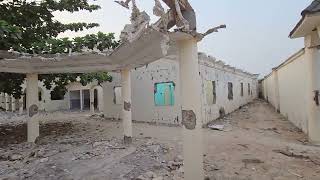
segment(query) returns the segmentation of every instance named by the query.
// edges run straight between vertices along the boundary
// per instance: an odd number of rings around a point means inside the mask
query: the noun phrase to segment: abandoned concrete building
[[[305,37],[305,47],[273,70],[270,74],[260,81],[261,87],[258,87],[258,74],[252,74],[226,64],[222,61],[198,51],[198,43],[208,35],[227,26],[223,25],[210,29],[204,33],[197,32],[195,11],[187,0],[162,0],[170,8],[165,11],[159,0],[155,0],[153,12],[160,19],[152,24],[148,14],[139,10],[134,0],[116,1],[127,9],[132,4],[130,24],[126,24],[120,36],[121,41],[118,47],[98,52],[94,51],[70,52],[63,54],[31,54],[7,50],[0,50],[0,72],[26,74],[26,80],[23,86],[25,96],[17,100],[7,94],[0,94],[0,109],[22,113],[26,110],[20,125],[5,124],[1,129],[5,137],[26,137],[17,145],[13,143],[0,150],[0,152],[27,151],[23,156],[0,156],[0,167],[9,175],[18,171],[24,176],[29,171],[33,171],[29,177],[33,177],[43,171],[47,171],[43,177],[53,177],[57,174],[62,173],[61,179],[89,179],[96,176],[101,179],[106,176],[119,173],[118,179],[132,179],[150,169],[156,169],[169,176],[176,172],[182,174],[184,179],[189,180],[205,179],[206,171],[215,174],[219,171],[225,171],[228,178],[221,179],[237,179],[241,173],[243,179],[264,179],[303,178],[302,174],[305,169],[309,170],[306,179],[310,177],[319,177],[320,172],[314,170],[319,164],[320,160],[314,159],[314,154],[320,153],[318,148],[304,144],[305,134],[298,130],[264,101],[256,100],[259,93],[290,121],[305,132],[313,143],[320,144],[320,111],[319,107],[320,71],[319,51],[320,41],[320,2],[316,0],[302,13],[302,18],[290,35],[291,39]],[[109,72],[114,81],[100,84],[93,83],[83,87],[80,83],[70,83],[64,97],[54,95],[39,82],[39,75],[44,74],[75,73],[89,73],[99,71]],[[64,110],[61,116],[73,114],[69,110],[75,110],[77,115],[69,120],[69,116],[59,119],[48,126],[48,121],[55,120],[55,115],[49,117],[41,111],[50,112]],[[205,125],[234,111],[237,116],[230,115],[212,123],[212,125],[229,126],[230,130],[215,129]],[[47,156],[43,155],[52,150],[50,139],[57,148]],[[133,163],[127,166],[128,162],[136,161],[143,157],[152,158]],[[51,130],[45,138],[39,134]],[[56,126],[63,127],[63,131],[56,130]],[[171,126],[154,126],[154,124],[163,124]],[[261,174],[267,174],[268,178],[261,178]],[[37,148],[48,148],[44,150],[33,151]],[[292,162],[293,166],[281,168]],[[105,117],[95,115],[99,111]],[[155,136],[166,136],[165,140]],[[166,153],[166,159],[159,156]],[[166,160],[174,157],[178,157],[171,161]],[[167,166],[170,162],[174,169]],[[141,165],[149,166],[140,169]],[[156,180],[152,174],[150,179]],[[244,106],[253,101],[252,105]],[[87,110],[91,112],[78,113]],[[294,153],[293,148],[300,153]],[[134,121],[147,123],[133,123]],[[254,172],[258,176],[251,176]]]
[[[181,108],[179,76],[179,67],[177,59],[162,59],[132,71],[131,80],[133,85],[132,94],[132,112],[133,120],[153,123],[174,124],[181,124]],[[233,111],[257,98],[257,93],[258,75],[248,73],[225,64],[225,63],[203,53],[198,54],[201,78],[202,100],[203,125]],[[114,81],[110,83],[108,82],[103,84],[104,96],[104,117],[117,119],[121,118],[122,101],[121,98],[121,78],[120,74],[114,73],[112,74]]]
[[[163,59],[147,65],[143,67],[132,70],[131,80],[133,84],[132,96],[133,120],[137,121],[167,124],[181,124],[180,97],[179,72],[178,59]],[[199,53],[199,61],[202,89],[202,101],[203,125],[233,111],[257,98],[257,84],[258,75],[249,73],[225,64],[225,63],[203,53]],[[121,119],[121,111],[123,105],[121,95],[121,74],[111,72],[113,79],[112,83],[107,82],[102,84],[102,87],[93,83],[83,87],[80,83],[72,83],[67,86],[68,90],[64,97],[58,97],[45,88],[42,82],[38,82],[39,90],[39,110],[50,112],[61,110],[90,110],[90,102],[94,101],[93,112],[103,112],[105,117],[115,119]],[[23,112],[26,108],[26,99],[24,95],[19,101],[4,94],[0,97],[2,101],[1,107],[8,111],[18,111]],[[19,106],[19,102],[23,103],[23,106]],[[25,84],[22,86],[25,92]]]
[[[298,38],[304,38],[304,47],[281,64],[273,69],[273,71],[262,80],[263,97],[274,106],[278,112],[284,115],[287,119],[293,123],[305,133],[309,136],[310,140],[316,144],[320,144],[320,107],[319,103],[320,77],[320,63],[319,59],[320,55],[319,49],[320,43],[320,1],[313,1],[311,5],[302,11],[302,18],[291,32],[289,37],[293,39]]]
[[[97,111],[103,111],[103,92],[102,87],[97,85],[97,83],[92,83],[85,86],[81,85],[79,82],[71,83],[67,86],[67,93],[63,96],[57,94],[51,93],[54,91],[47,90],[43,83],[39,81],[38,84],[38,90],[39,110],[47,112],[51,112],[65,110],[90,110],[90,106],[91,102],[95,102],[93,108]],[[0,95],[0,108],[4,109],[5,111],[18,112],[21,114],[26,111],[26,97],[24,94],[20,99],[16,99],[12,96],[2,93]],[[26,82],[22,86],[25,95],[26,93]]]

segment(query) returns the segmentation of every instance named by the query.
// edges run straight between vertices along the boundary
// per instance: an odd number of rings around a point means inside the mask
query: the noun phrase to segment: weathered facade
[[[165,124],[181,124],[182,117],[181,110],[181,87],[179,83],[179,65],[177,60],[173,58],[172,60],[164,59],[155,62],[143,67],[131,71],[132,93],[132,115],[133,120],[147,122]],[[201,99],[203,119],[203,125],[237,109],[241,106],[247,104],[258,96],[257,85],[258,87],[257,75],[250,74],[226,65],[221,61],[217,61],[213,58],[202,53],[198,54],[201,79]],[[113,73],[113,82],[108,82],[103,84],[104,94],[104,113],[105,117],[118,119],[121,118],[122,103],[121,98],[121,79],[120,74]]]
[[[308,134],[310,141],[316,144],[320,144],[320,106],[319,101],[320,97],[319,93],[320,89],[320,54],[319,50],[320,42],[320,2],[316,0],[301,13],[302,17],[290,34],[289,38],[304,38],[304,48],[296,53],[279,66],[273,69],[272,73],[265,77],[262,82],[264,98],[268,101],[280,112],[298,127]]]

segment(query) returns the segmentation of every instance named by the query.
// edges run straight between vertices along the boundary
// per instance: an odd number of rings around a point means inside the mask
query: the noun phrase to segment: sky
[[[222,24],[226,24],[228,28],[217,33],[209,35],[199,43],[199,51],[204,52],[221,60],[232,66],[245,70],[252,73],[260,74],[260,78],[270,73],[272,68],[278,65],[303,47],[303,39],[291,39],[287,37],[301,17],[300,12],[312,2],[312,0],[270,0],[266,1],[260,0],[189,0],[197,14],[197,20],[198,32],[203,32],[212,27]],[[99,10],[91,13],[87,12],[79,12],[71,14],[64,12],[56,12],[54,17],[58,20],[65,23],[76,22],[96,22],[100,24],[100,27],[76,33],[72,32],[67,32],[61,35],[61,37],[72,37],[79,36],[100,31],[107,33],[114,32],[118,37],[125,24],[129,24],[130,11],[129,11],[110,0],[95,0],[93,4],[99,4],[102,8]],[[152,9],[154,4],[154,0],[136,0],[139,9],[145,11],[152,16]],[[156,17],[150,18],[154,22]]]

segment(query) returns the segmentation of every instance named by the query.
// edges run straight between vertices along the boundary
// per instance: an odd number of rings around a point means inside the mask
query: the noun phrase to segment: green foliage
[[[0,20],[0,47],[10,47],[17,43],[18,43],[19,39],[21,39],[21,32],[19,28],[15,26],[9,25],[6,21],[2,20]]]
[[[23,84],[25,77],[26,76],[22,74],[6,73],[0,73],[0,92],[8,93],[8,94],[12,95],[16,98],[21,98],[19,97],[23,94],[21,84]]]
[[[88,29],[99,26],[97,23],[86,23],[82,22],[65,24],[53,19],[54,17],[53,12],[57,11],[61,11],[76,12],[82,10],[86,10],[90,12],[100,9],[100,6],[94,5],[90,5],[87,0],[44,0],[40,1],[16,0],[5,0],[7,1],[0,0],[0,20],[6,21],[9,24],[13,26],[19,27],[22,33],[19,42],[13,45],[13,48],[20,51],[26,51],[32,53],[31,49],[33,42],[40,42],[46,39],[57,37],[59,34],[68,30],[75,31],[81,31],[85,29]],[[4,46],[0,49],[10,49],[11,46]]]
[[[43,54],[68,53],[70,48],[74,52],[80,52],[85,48],[92,49],[96,48],[102,51],[103,50],[117,47],[119,43],[115,38],[113,33],[105,34],[101,32],[71,39],[67,38],[57,39],[58,35],[66,31],[80,31],[98,26],[98,23],[83,23],[83,22],[64,24],[54,19],[54,11],[67,11],[72,13],[84,10],[91,12],[100,9],[101,6],[89,4],[87,0],[44,0],[40,1],[20,0],[0,0],[0,50],[6,50],[13,49],[17,51],[30,53]],[[40,75],[39,79],[44,82],[47,89],[54,87],[53,93],[60,95],[66,93],[66,85],[72,82],[76,82],[78,77],[80,77],[80,82],[85,85],[96,80],[99,84],[105,81],[111,81],[112,77],[105,72],[96,72],[98,73],[78,74],[52,74]],[[22,74],[4,73],[0,73],[0,92],[11,94],[18,98],[22,95],[22,90],[21,86],[24,82],[26,76]]]
[[[99,49],[101,51],[108,49],[112,49],[118,46],[119,42],[115,40],[114,33],[105,34],[101,32],[96,33],[98,34],[90,34],[83,37],[77,37],[73,39],[65,38],[60,39],[52,38],[48,39],[38,42],[34,42],[32,45],[32,51],[37,54],[42,54],[46,53],[50,54],[61,53],[68,53],[70,48],[73,52],[82,52],[83,49],[86,48],[93,50],[95,48]]]

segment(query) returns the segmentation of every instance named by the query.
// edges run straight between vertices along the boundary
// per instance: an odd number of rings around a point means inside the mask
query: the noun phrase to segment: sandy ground
[[[124,146],[122,142],[122,127],[121,122],[106,120],[98,116],[90,117],[87,113],[67,112],[57,112],[49,114],[42,114],[41,119],[41,136],[36,144],[26,143],[26,128],[24,116],[15,116],[9,113],[0,113],[0,179],[90,179],[159,179],[183,179],[181,127],[171,127],[150,125],[141,123],[134,124],[134,138],[132,146]],[[223,131],[212,130],[208,128],[204,129],[204,146],[205,152],[204,156],[205,174],[211,179],[258,180],[293,180],[297,179],[320,180],[320,147],[313,146],[307,142],[306,136],[280,115],[275,112],[273,108],[263,101],[258,100],[213,123],[225,125]]]

